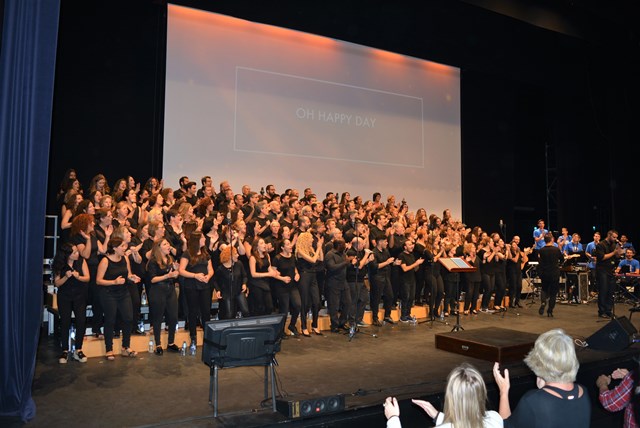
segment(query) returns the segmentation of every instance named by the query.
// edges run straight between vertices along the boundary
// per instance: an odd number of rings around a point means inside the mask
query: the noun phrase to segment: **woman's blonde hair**
[[[486,410],[487,392],[484,381],[477,369],[467,363],[463,363],[451,371],[448,377],[443,410],[445,417],[444,422],[449,422],[456,428],[482,428]]]
[[[309,232],[302,232],[298,237],[296,244],[296,255],[302,253],[308,256],[312,257],[314,256],[313,243],[313,235]]]
[[[533,348],[525,358],[524,361],[533,372],[548,383],[552,382],[569,383],[574,382],[579,368],[579,363],[575,351],[575,347],[572,338],[565,333],[563,329],[553,329],[542,334],[538,337]]]

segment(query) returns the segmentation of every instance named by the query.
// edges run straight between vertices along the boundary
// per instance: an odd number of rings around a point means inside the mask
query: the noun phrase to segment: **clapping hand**
[[[412,402],[421,408],[433,419],[435,419],[439,412],[438,411],[431,403],[427,401],[421,400],[412,399]]]
[[[400,411],[398,403],[396,398],[394,397],[387,397],[383,405],[386,419],[390,419],[391,417],[398,416],[399,418],[400,412]]]

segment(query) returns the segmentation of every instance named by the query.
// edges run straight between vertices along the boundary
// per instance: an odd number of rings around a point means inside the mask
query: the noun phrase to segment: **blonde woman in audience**
[[[487,395],[486,386],[480,372],[468,363],[464,363],[450,371],[445,392],[443,412],[439,412],[430,402],[422,400],[412,400],[412,402],[425,411],[433,420],[435,426],[445,428],[498,428],[503,427],[503,420],[497,412],[486,409]],[[387,428],[401,428],[400,411],[396,398],[388,397],[383,404],[387,421]]]

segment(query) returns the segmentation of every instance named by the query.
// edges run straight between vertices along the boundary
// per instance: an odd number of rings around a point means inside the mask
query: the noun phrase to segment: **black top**
[[[187,263],[186,270],[191,273],[197,274],[200,273],[207,275],[208,273],[208,266],[210,258],[208,254],[204,257],[203,257],[196,263],[192,265],[190,262],[190,255],[188,251],[187,251],[182,254],[181,259],[186,259]],[[202,282],[194,278],[184,277],[183,283],[185,288],[189,288],[194,289],[201,290],[209,287],[209,283]]]
[[[583,395],[579,397],[579,385],[574,383],[574,389],[570,392],[547,386],[542,389],[531,390],[522,397],[510,417],[504,421],[504,427],[531,428],[582,428],[590,426],[591,403],[586,389],[582,387]],[[552,390],[560,394],[562,398],[552,395],[544,389]]]
[[[273,283],[276,285],[281,286],[291,287],[295,285],[295,275],[296,267],[295,258],[292,256],[286,257],[281,254],[277,254],[273,259],[272,265],[279,271],[281,276],[291,278],[291,282],[287,283],[276,279]]]
[[[270,291],[269,281],[271,277],[263,277],[255,278],[251,277],[249,281],[250,288],[258,288],[265,291]],[[267,254],[261,259],[262,263],[262,267],[256,258],[255,269],[257,273],[265,273],[269,271],[270,264],[270,260]]]
[[[125,284],[111,285],[111,287],[121,287],[126,286],[126,282],[128,277],[128,271],[125,257],[122,257],[120,261],[116,262],[112,261],[107,257],[105,257],[108,262],[108,265],[103,278],[105,280],[114,280],[120,276],[125,279]]]
[[[374,248],[373,252],[374,256],[374,260],[370,264],[372,268],[372,271],[375,271],[375,275],[385,276],[390,270],[390,264],[382,268],[379,267],[380,264],[387,261],[391,257],[387,248],[381,251],[376,248]]]
[[[228,268],[222,265],[220,265],[214,276],[214,288],[219,291],[220,291],[223,299],[234,297],[241,293],[242,289],[242,285],[247,283],[247,275],[242,263],[237,262],[234,263],[232,268]]]
[[[151,287],[162,285],[167,286],[173,286],[175,279],[173,278],[168,278],[164,280],[155,283],[151,283],[151,279],[155,277],[162,276],[167,274],[173,270],[173,264],[170,264],[163,269],[153,258],[148,264],[147,271],[148,278],[147,285]]]
[[[72,275],[65,282],[65,283],[58,287],[58,294],[62,294],[65,295],[79,289],[86,288],[87,284],[80,281]],[[65,265],[61,272],[57,274],[61,277],[65,276],[67,271],[76,271],[81,275],[83,274],[82,267],[84,259],[80,257],[79,259],[73,262],[72,267],[65,263]]]
[[[339,253],[334,250],[331,250],[325,255],[324,262],[327,271],[326,274],[326,279],[328,283],[330,281],[335,282],[346,282],[346,269],[348,262],[345,257],[344,253]]]
[[[541,276],[560,276],[560,264],[565,260],[559,248],[550,245],[546,245],[538,250],[538,260],[539,258],[538,273]]]
[[[615,242],[611,243],[606,239],[602,239],[597,245],[595,250],[596,264],[596,270],[601,270],[606,271],[612,274],[617,266],[617,262],[616,257],[612,257],[604,261],[604,256],[608,253],[614,251],[617,244]]]
[[[402,270],[401,273],[404,284],[415,284],[416,281],[414,268],[407,271]],[[404,251],[397,257],[403,262],[400,264],[404,264],[409,266],[415,263],[416,261],[415,257],[413,253],[407,253]]]

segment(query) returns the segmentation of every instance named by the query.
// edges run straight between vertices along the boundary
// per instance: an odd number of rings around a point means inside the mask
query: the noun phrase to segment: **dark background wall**
[[[231,1],[186,1],[182,3],[249,20],[314,33],[460,67],[462,71],[462,114],[463,218],[466,223],[497,231],[499,218],[507,224],[507,236],[517,233],[529,237],[538,217],[547,219],[554,231],[564,226],[583,235],[583,241],[590,241],[593,228],[604,230],[614,226],[638,242],[636,215],[638,149],[640,102],[640,40],[635,32],[638,14],[625,2],[568,1],[454,1],[406,2],[329,0],[314,4],[296,1],[264,2]],[[83,184],[100,171],[112,182],[128,173],[140,180],[161,175],[166,4],[156,0],[85,2],[62,0],[50,164],[49,205],[53,211],[52,197],[67,167],[76,169]]]

